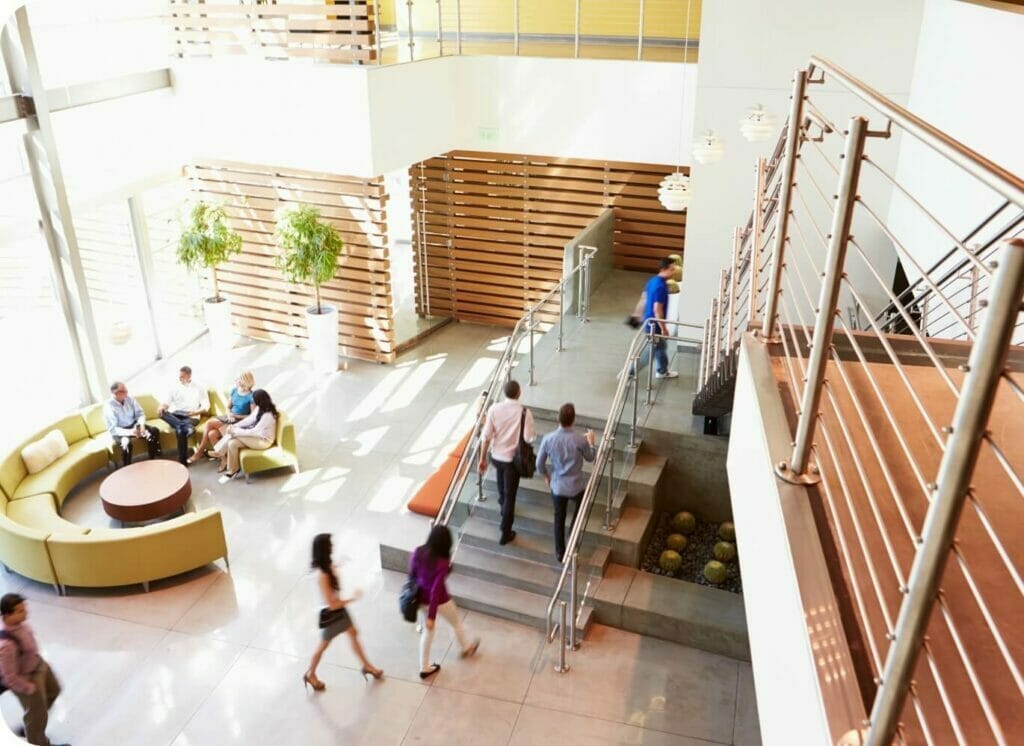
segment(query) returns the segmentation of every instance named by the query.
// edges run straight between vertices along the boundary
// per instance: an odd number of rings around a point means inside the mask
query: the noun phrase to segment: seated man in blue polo
[[[158,415],[174,429],[177,439],[178,461],[185,465],[189,456],[189,439],[199,421],[199,417],[211,409],[206,389],[192,382],[192,372],[190,366],[182,366],[179,371],[178,384],[172,388],[166,401],[159,406]]]
[[[665,321],[668,304],[668,289],[667,280],[673,276],[675,269],[672,259],[666,257],[660,260],[658,273],[649,279],[645,286],[644,295],[645,300],[641,328],[647,333],[652,332],[666,336],[670,333]],[[659,338],[654,342],[655,378],[662,379],[678,378],[678,372],[669,370],[669,362],[666,339]],[[645,345],[638,361],[641,368],[647,364],[650,353],[650,345]],[[635,375],[635,370],[631,370],[629,375]]]

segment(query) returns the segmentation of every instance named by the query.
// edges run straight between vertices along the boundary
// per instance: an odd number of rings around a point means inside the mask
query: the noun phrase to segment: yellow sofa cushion
[[[299,466],[295,442],[294,427],[288,418],[284,413],[279,412],[276,435],[275,444],[267,449],[262,450],[243,448],[240,452],[239,464],[242,470],[246,475],[278,468]]]
[[[48,533],[36,529],[24,526],[12,520],[5,515],[0,515],[0,557],[5,565],[13,571],[21,575],[40,582],[53,584],[57,582],[45,541]]]
[[[28,474],[37,474],[69,451],[69,446],[61,430],[51,430],[42,438],[32,442],[22,448],[21,455]]]
[[[123,529],[97,529],[85,535],[64,533],[52,533],[47,541],[54,572],[60,584],[84,587],[106,587],[146,582],[172,576],[207,565],[215,560],[228,557],[220,510],[208,509],[144,527]]]
[[[20,482],[11,497],[16,501],[20,499],[46,493],[53,493],[58,505],[62,505],[65,498],[78,483],[94,472],[107,466],[108,454],[103,444],[98,440],[86,438],[70,446],[69,452],[41,472],[31,475],[26,475]]]
[[[79,411],[86,424],[87,430],[90,436],[93,437],[107,433],[107,429],[103,413],[103,403],[98,403],[86,407]]]
[[[48,534],[56,532],[76,533],[87,534],[89,529],[70,522],[60,517],[57,512],[53,495],[48,493],[12,501],[7,508],[7,516],[13,521],[23,526],[35,529]]]
[[[24,480],[28,473],[21,456],[21,452],[24,446],[43,437],[46,433],[52,430],[61,430],[69,446],[73,446],[77,443],[88,438],[88,432],[85,421],[80,413],[76,412],[39,431],[28,438],[6,455],[0,463],[0,487],[11,500],[16,497],[20,483]]]

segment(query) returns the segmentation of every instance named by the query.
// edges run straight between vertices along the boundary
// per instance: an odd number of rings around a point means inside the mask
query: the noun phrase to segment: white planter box
[[[338,340],[339,336],[338,321],[338,311],[336,307],[328,305],[320,305],[321,313],[317,314],[315,306],[307,307],[306,312],[306,320],[308,335],[308,348],[311,354],[314,372],[325,374],[334,373],[338,367]]]
[[[213,302],[209,299],[204,302],[204,313],[212,344],[215,350],[227,350],[233,347],[235,339],[231,313],[231,302],[225,298],[218,302]]]

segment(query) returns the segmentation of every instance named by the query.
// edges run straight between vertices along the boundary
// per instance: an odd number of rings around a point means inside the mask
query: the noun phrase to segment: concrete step
[[[540,594],[509,587],[497,587],[490,581],[453,572],[447,583],[449,592],[459,606],[463,608],[488,614],[544,630],[547,623],[547,609],[550,599],[549,594]],[[583,606],[576,621],[577,632],[581,635],[585,635],[593,619],[593,609],[589,606]]]
[[[517,535],[514,541],[503,546],[499,544],[499,531],[496,523],[474,516],[462,526],[460,550],[462,545],[474,547],[494,553],[547,565],[560,571],[561,565],[555,557],[550,519],[545,533],[535,533],[517,530]],[[611,542],[604,532],[600,535],[585,536],[580,553],[580,562],[597,565],[603,569],[609,558]]]
[[[454,558],[453,573],[483,579],[503,588],[512,588],[529,591],[550,597],[562,573],[562,566],[529,560],[463,543],[459,548]],[[598,553],[604,560],[603,562],[593,556],[588,557],[589,562],[579,569],[587,577],[600,576],[608,557],[607,549]],[[563,594],[568,600],[568,589]]]
[[[551,537],[552,533],[553,509],[550,493],[539,493],[534,489],[521,487],[517,493],[514,529],[518,531],[527,531]],[[495,486],[488,487],[485,483],[485,493],[489,499],[483,502],[477,502],[474,509],[474,514],[492,523],[500,523],[501,511]],[[622,508],[627,501],[627,494],[622,491],[613,494],[612,509],[613,520],[621,515]],[[606,496],[602,495],[601,500],[594,510],[601,510],[602,522]],[[572,515],[570,506],[566,521],[568,531]]]

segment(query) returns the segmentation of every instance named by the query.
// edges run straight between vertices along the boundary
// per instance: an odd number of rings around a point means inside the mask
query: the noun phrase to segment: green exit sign
[[[480,142],[496,142],[498,138],[498,128],[494,127],[484,127],[482,126],[478,128],[478,134]]]

